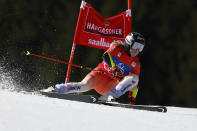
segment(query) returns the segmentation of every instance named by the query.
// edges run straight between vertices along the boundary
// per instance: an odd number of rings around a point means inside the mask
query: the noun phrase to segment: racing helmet
[[[130,56],[130,50],[129,52],[130,48],[134,49],[138,49],[140,53],[141,52],[142,52],[143,49],[145,45],[145,40],[143,36],[144,35],[140,35],[142,34],[135,32],[131,32],[133,33],[128,34],[125,39],[125,44],[124,42],[125,46],[125,49],[128,55]]]

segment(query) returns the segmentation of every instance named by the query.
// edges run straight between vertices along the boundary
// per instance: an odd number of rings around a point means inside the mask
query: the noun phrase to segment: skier
[[[124,42],[120,41],[113,42],[108,50],[106,50],[102,57],[103,61],[94,69],[96,70],[104,72],[104,73],[99,72],[95,71],[92,71],[88,74],[86,76],[81,82],[77,82],[61,84],[57,84],[55,89],[53,89],[59,93],[66,94],[72,93],[85,92],[90,90],[93,89],[101,95],[99,98],[100,101],[110,101],[114,100],[118,98],[130,90],[129,97],[130,100],[133,105],[137,94],[139,77],[140,71],[140,64],[139,59],[137,56],[143,49],[145,45],[145,41],[143,36],[140,33],[134,32],[127,35]]]

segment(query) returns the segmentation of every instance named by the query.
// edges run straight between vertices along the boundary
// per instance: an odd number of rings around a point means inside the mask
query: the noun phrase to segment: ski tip
[[[166,113],[167,112],[167,108],[166,107],[162,107],[161,109],[163,113]]]
[[[40,92],[51,92],[55,89],[52,87],[50,87],[46,89],[41,89]]]

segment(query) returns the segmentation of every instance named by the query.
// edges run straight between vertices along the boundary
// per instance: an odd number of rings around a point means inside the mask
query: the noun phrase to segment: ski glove
[[[118,67],[114,66],[112,69],[112,73],[115,80],[117,80],[121,81],[124,77],[124,76],[120,70],[116,68]]]

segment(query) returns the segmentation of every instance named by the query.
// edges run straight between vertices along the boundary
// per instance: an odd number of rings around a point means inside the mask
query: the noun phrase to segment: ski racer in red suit
[[[102,101],[110,101],[114,99],[118,98],[127,92],[130,91],[129,96],[130,101],[131,99],[131,103],[134,101],[137,94],[137,88],[139,79],[140,69],[140,63],[138,58],[137,55],[143,50],[145,43],[144,37],[140,34],[135,32],[128,34],[126,38],[124,43],[120,41],[117,41],[111,44],[111,46],[103,55],[103,61],[94,69],[99,71],[106,72],[104,73],[99,72],[95,71],[91,71],[81,82],[68,83],[62,84],[57,84],[55,90],[60,93],[66,94],[71,93],[84,92],[88,91],[92,89],[96,90],[101,96],[99,99]]]

